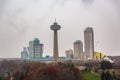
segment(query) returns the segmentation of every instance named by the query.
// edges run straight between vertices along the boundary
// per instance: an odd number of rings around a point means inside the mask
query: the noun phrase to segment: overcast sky
[[[81,40],[84,44],[84,31],[87,26],[93,27],[94,31],[94,37],[95,51],[102,52],[108,55],[120,55],[120,0],[0,0],[0,57],[20,57],[20,51],[21,53],[23,47],[28,46],[30,40],[32,40],[35,38],[39,38],[40,42],[44,44],[44,56],[47,55],[52,55],[53,49],[53,32],[54,31],[50,30],[50,25],[52,25],[54,21],[55,17],[56,18],[59,25],[61,25],[61,30],[58,31],[59,45],[59,55],[61,56],[65,56],[65,50],[68,49],[73,49],[73,43],[77,40]]]

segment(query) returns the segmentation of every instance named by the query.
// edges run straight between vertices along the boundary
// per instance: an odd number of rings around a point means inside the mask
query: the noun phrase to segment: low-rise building
[[[94,52],[94,60],[96,60],[100,61],[102,58],[103,56],[104,58],[104,54],[99,52]]]
[[[73,59],[73,50],[71,49],[65,51],[66,58]]]
[[[22,52],[21,53],[21,58],[23,59],[27,59],[28,57],[28,52],[26,47],[24,47]]]

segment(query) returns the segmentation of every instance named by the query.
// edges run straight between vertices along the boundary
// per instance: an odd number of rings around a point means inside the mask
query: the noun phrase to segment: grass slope
[[[92,73],[90,72],[84,72],[86,71],[82,72],[83,80],[100,80],[100,76]]]

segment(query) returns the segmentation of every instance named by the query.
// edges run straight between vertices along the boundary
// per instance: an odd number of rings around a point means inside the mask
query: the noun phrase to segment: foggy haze
[[[93,27],[94,33],[94,37],[95,51],[102,52],[106,54],[107,55],[120,55],[120,35],[119,37],[120,31],[120,0],[0,0],[0,57],[20,57],[20,52],[22,51],[23,47],[27,47],[29,43],[29,41],[34,39],[35,38],[39,38],[40,42],[44,44],[44,51],[43,55],[51,55],[52,57],[53,49],[53,32],[54,31],[50,30],[50,24],[51,26],[54,22],[55,17],[56,18],[59,25],[61,25],[61,30],[58,31],[59,47],[59,55],[61,56],[65,56],[65,50],[69,49],[73,49],[73,43],[77,40],[81,40],[84,44],[84,31],[86,27]]]

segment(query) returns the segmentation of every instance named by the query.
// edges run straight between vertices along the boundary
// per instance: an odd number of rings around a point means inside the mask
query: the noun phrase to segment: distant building
[[[100,61],[104,56],[104,54],[99,52],[94,52],[94,60],[96,60]]]
[[[25,58],[26,54],[29,59],[38,59],[42,58],[43,52],[43,44],[41,44],[38,38],[36,38],[32,41],[29,41],[29,45],[27,50],[26,48],[22,53],[21,51],[21,58]],[[27,58],[26,57],[26,59],[27,59]]]
[[[21,53],[21,58],[23,59],[27,59],[28,57],[28,51],[26,47],[24,47],[22,52]]]
[[[74,59],[78,59],[83,60],[83,45],[82,41],[78,40],[74,42]]]
[[[33,42],[34,42],[33,45],[33,51],[34,49],[33,54],[33,58],[36,59],[42,58],[42,52],[43,54],[42,50],[43,44],[40,44],[39,39],[37,38],[35,38]]]
[[[70,49],[65,51],[66,57],[66,58],[73,59],[73,51],[74,50]]]
[[[54,57],[47,56],[45,57],[41,56],[43,55],[44,47],[44,45],[40,43],[39,39],[37,38],[36,37],[33,41],[29,41],[29,46],[24,48],[22,52],[21,53],[21,60],[24,62],[47,62],[45,63],[53,62],[54,58]],[[62,57],[58,57],[58,62],[63,62],[68,61],[66,62],[71,61],[71,59],[73,56],[73,51],[71,50],[69,50],[69,55],[68,53],[67,57],[72,57],[70,58]]]
[[[84,36],[85,50],[86,58],[89,59],[93,59],[94,55],[94,33],[92,28],[90,27],[89,27],[85,29],[84,32]]]

